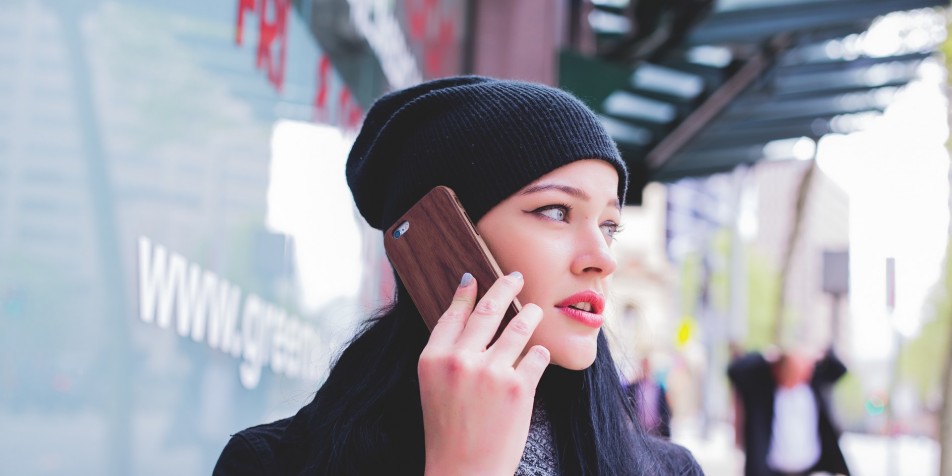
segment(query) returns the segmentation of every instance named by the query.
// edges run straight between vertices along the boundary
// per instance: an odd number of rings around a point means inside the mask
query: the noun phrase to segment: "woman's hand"
[[[458,288],[451,304],[435,326],[418,364],[425,433],[426,473],[436,475],[512,475],[518,467],[527,439],[536,386],[549,362],[549,351],[541,346],[535,346],[525,351],[526,344],[542,317],[542,310],[534,304],[526,304],[518,315],[512,319],[497,341],[489,345],[510,302],[517,296],[523,285],[522,274],[514,273],[498,280],[476,305],[476,283],[468,273]]]

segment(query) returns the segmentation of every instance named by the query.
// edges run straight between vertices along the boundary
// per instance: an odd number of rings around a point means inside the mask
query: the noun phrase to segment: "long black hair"
[[[394,303],[366,321],[356,335],[344,349],[311,403],[304,409],[307,438],[305,473],[335,475],[422,474],[424,469],[424,434],[417,368],[419,356],[428,339],[428,331],[399,279]],[[625,397],[604,334],[599,333],[597,355],[594,364],[581,372],[550,365],[537,388],[536,398],[545,405],[552,425],[553,438],[562,475],[654,475],[661,471],[646,434],[634,417],[632,402]]]

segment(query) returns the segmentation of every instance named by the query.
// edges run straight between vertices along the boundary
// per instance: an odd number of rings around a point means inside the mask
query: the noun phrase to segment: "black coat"
[[[213,471],[213,476],[275,476],[309,474],[316,474],[314,470],[309,470],[309,456],[314,447],[308,430],[310,415],[317,410],[313,401],[294,416],[266,424],[256,426],[240,431],[232,436],[223,450]],[[674,476],[704,476],[703,470],[687,449],[663,439],[648,436],[646,449],[657,456],[663,466],[655,469],[655,473]],[[398,466],[374,474],[405,474]]]
[[[728,375],[742,402],[744,414],[744,426],[743,431],[746,457],[745,476],[771,476],[777,474],[767,465],[767,457],[770,446],[774,413],[774,404],[777,385],[771,369],[771,364],[759,353],[751,353],[735,359],[728,367]],[[810,386],[817,404],[818,416],[817,425],[821,449],[820,458],[810,471],[824,471],[836,474],[850,475],[839,444],[839,439],[841,432],[833,422],[828,401],[828,396],[833,384],[846,373],[846,367],[830,350],[815,366]]]

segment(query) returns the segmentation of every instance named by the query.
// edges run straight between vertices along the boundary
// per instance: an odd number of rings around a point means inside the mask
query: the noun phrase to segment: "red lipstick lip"
[[[601,315],[604,309],[604,297],[600,293],[590,290],[577,293],[565,299],[558,304],[557,307],[564,308],[582,302],[591,304],[592,308],[591,314]]]

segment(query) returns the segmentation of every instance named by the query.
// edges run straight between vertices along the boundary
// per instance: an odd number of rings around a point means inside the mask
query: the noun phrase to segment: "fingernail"
[[[523,274],[517,271],[515,271],[511,273],[508,275],[516,279],[523,279]]]
[[[473,276],[469,273],[468,272],[463,275],[460,283],[460,287],[465,287],[472,283],[473,279]]]

